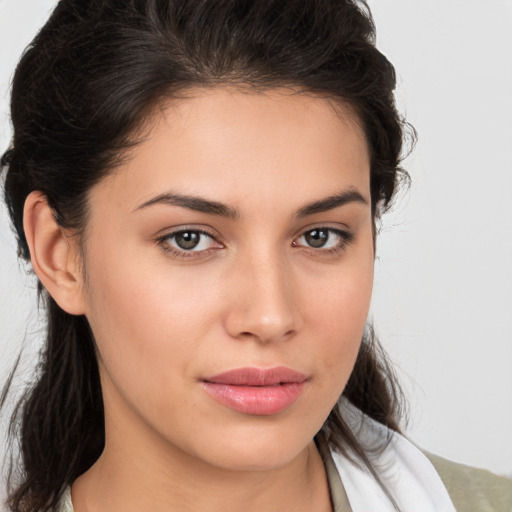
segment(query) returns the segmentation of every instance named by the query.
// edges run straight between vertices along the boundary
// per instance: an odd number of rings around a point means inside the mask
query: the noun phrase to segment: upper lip
[[[228,385],[251,386],[269,386],[290,383],[301,383],[307,381],[307,376],[299,372],[283,366],[266,369],[247,367],[234,369],[203,379],[205,382]]]

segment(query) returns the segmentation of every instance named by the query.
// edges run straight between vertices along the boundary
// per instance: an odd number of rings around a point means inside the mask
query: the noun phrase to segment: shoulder
[[[512,512],[512,480],[495,475],[488,471],[453,462],[428,452],[424,452],[436,470],[448,491],[457,512]]]

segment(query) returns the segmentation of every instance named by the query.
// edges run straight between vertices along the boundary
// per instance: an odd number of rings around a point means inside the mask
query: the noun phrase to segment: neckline
[[[317,447],[322,458],[324,465],[327,477],[333,512],[353,512],[344,486],[331,454],[330,449],[322,443],[318,441]]]
[[[329,448],[321,443],[318,443],[317,447],[322,458],[326,473],[333,512],[352,512],[352,510],[346,492],[339,474],[336,467]],[[71,486],[67,486],[59,502],[58,512],[74,512],[74,508],[72,503],[71,490]]]

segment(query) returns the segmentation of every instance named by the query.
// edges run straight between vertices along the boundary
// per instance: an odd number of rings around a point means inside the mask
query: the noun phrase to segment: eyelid
[[[315,223],[304,226],[295,232],[294,239],[296,239],[308,232],[315,230],[328,230],[344,234],[351,235],[353,234],[353,230],[347,224],[338,222],[323,222],[325,223],[319,222]]]
[[[347,229],[343,229],[338,225],[335,227],[331,225],[327,225],[317,225],[309,226],[301,231],[293,240],[292,244],[294,247],[307,250],[317,254],[320,253],[326,254],[331,253],[341,252],[355,240],[355,234],[344,224],[343,226]],[[342,240],[333,247],[320,247],[316,248],[308,245],[298,244],[297,241],[308,233],[316,230],[332,232]]]
[[[224,244],[219,240],[221,236],[211,230],[202,226],[184,225],[182,226],[178,226],[164,232],[160,235],[157,236],[155,242],[167,253],[171,253],[178,258],[199,257],[208,253],[213,250],[216,250],[224,247]],[[168,240],[183,232],[192,232],[209,237],[218,246],[200,250],[187,250],[172,246],[168,244]]]

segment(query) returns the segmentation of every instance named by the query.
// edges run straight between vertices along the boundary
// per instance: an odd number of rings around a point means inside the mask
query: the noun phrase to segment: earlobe
[[[39,191],[32,191],[25,201],[23,223],[32,265],[42,284],[61,308],[67,312],[76,315],[85,314],[81,273],[78,263],[78,256],[75,246],[65,232],[57,222],[44,194]]]

